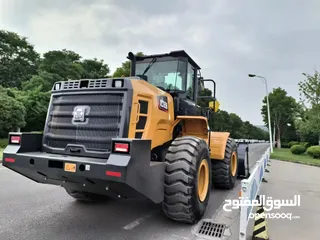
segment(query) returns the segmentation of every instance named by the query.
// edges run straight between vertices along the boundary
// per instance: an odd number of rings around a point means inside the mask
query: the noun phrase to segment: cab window
[[[194,76],[195,78],[194,74],[195,70],[191,65],[192,64],[188,64],[187,77],[187,84],[186,88],[187,92],[187,96],[190,100],[194,100]]]
[[[173,60],[165,61],[157,60],[144,75],[147,76],[148,82],[167,91],[176,91],[174,90],[182,91],[186,91],[187,63],[183,61],[177,60]],[[142,74],[148,65],[148,63],[136,63],[136,75]]]

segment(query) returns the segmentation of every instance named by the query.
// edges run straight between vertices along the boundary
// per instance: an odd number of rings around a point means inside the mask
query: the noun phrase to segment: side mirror
[[[215,100],[216,101],[210,101],[209,104],[209,108],[213,110],[215,112],[217,112],[219,109],[220,105],[219,101]]]
[[[211,99],[215,101],[216,99],[216,84],[214,80],[210,79],[208,79],[198,78],[198,82],[201,89],[202,90],[204,90],[204,82],[212,82],[214,86],[213,89],[212,94],[213,92],[213,96],[198,96],[199,99],[203,98],[207,99]]]

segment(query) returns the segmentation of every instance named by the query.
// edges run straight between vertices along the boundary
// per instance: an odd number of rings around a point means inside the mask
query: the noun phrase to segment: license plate
[[[64,170],[68,172],[76,172],[76,164],[70,163],[65,163]]]

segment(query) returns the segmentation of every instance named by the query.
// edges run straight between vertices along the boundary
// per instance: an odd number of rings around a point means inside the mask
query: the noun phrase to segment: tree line
[[[102,78],[128,76],[130,75],[130,61],[125,61],[112,73],[107,63],[102,60],[84,58],[74,51],[65,49],[49,51],[43,54],[38,53],[28,39],[16,33],[0,29],[0,137],[6,137],[9,131],[14,131],[18,128],[24,131],[42,131],[44,127],[47,110],[50,98],[50,92],[52,87],[55,82],[86,78],[92,79],[97,78]],[[261,139],[268,140],[268,133],[246,121],[243,121],[236,113],[229,113],[223,110],[219,110],[218,112],[214,113],[209,122],[211,128],[215,131],[229,131],[233,138]],[[210,90],[206,88],[199,92],[199,95],[207,96],[212,94]],[[203,107],[208,107],[208,102],[202,99],[197,103]],[[141,51],[137,55],[144,55]]]

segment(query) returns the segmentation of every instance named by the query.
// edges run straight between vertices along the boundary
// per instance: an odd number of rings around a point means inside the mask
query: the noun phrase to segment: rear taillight
[[[121,177],[122,173],[121,175],[121,172],[110,171],[106,171],[106,175],[108,176],[117,177]]]
[[[5,162],[14,163],[15,161],[15,159],[13,158],[5,158],[4,160]]]
[[[114,152],[118,152],[127,153],[129,152],[129,144],[127,143],[115,143],[114,146]]]
[[[21,136],[10,136],[10,143],[13,144],[20,144],[21,138]]]

